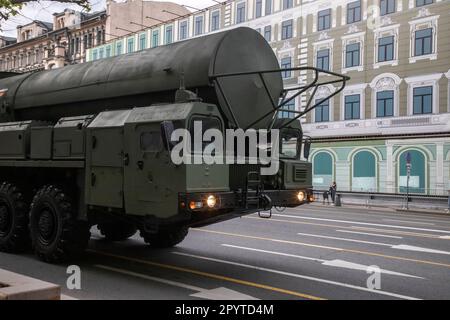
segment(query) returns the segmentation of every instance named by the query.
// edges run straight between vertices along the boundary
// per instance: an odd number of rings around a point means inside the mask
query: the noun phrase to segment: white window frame
[[[433,87],[433,99],[432,114],[439,114],[439,81],[442,77],[443,73],[435,73],[433,74],[423,75],[405,78],[404,80],[408,84],[407,95],[407,111],[408,115],[413,116],[421,116],[419,115],[413,115],[413,96],[414,88],[420,87],[431,86]]]
[[[342,92],[340,96],[341,96],[340,111],[340,120],[343,121],[347,121],[349,122],[363,120],[365,119],[365,90],[367,86],[366,82],[361,84],[357,84],[346,86],[346,87]],[[360,95],[360,118],[358,119],[351,119],[345,120],[345,97],[352,95]]]
[[[209,32],[217,32],[221,30],[221,13],[220,9],[211,10],[211,11],[209,15]],[[214,30],[212,30],[212,17],[217,11],[219,15],[219,24],[218,29]]]
[[[372,89],[371,98],[371,117],[375,119],[377,116],[377,93],[384,91],[394,91],[394,108],[393,112],[395,117],[399,117],[399,90],[402,79],[398,75],[391,73],[384,73],[375,77],[370,84],[370,88]]]
[[[438,25],[438,21],[439,15],[429,16],[422,17],[429,14],[428,8],[422,8],[419,12],[418,20],[417,18],[409,22],[410,26],[410,46],[409,63],[415,63],[421,60],[437,60],[437,45]],[[419,56],[414,56],[415,50],[415,35],[416,31],[422,30],[423,29],[432,28],[432,53],[430,54]]]
[[[400,23],[395,25],[388,26],[386,27],[382,27],[374,30],[374,60],[373,69],[377,69],[383,66],[398,66],[399,62],[398,57],[399,57],[398,50],[399,31]],[[378,62],[379,44],[379,39],[390,36],[394,36],[394,60],[388,61]]]
[[[365,32],[358,32],[360,33],[346,35],[341,37],[342,41],[342,73],[345,74],[352,71],[358,71],[360,72],[364,70],[364,59],[363,61],[365,46],[365,41],[364,43],[365,36]],[[347,45],[351,44],[359,42],[360,44],[360,65],[358,66],[346,68],[346,49]]]
[[[313,43],[314,55],[313,67],[317,67],[317,55],[318,51],[326,49],[330,50],[329,51],[329,71],[333,72],[333,60],[334,54],[333,50],[334,44],[334,39],[326,39],[328,40],[324,40]]]

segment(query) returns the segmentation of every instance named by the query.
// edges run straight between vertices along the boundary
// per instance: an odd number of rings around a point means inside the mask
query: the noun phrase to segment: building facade
[[[92,60],[152,47],[241,26],[247,26],[258,30],[272,46],[282,67],[313,66],[351,76],[344,91],[325,102],[301,119],[305,133],[311,136],[314,141],[311,157],[314,173],[314,186],[318,189],[325,189],[335,180],[340,190],[371,192],[404,192],[408,183],[411,192],[445,196],[450,188],[450,1],[444,0],[234,0],[199,11],[113,40],[102,46],[89,50],[87,59]],[[286,87],[296,86],[312,80],[306,71],[283,73]],[[310,92],[295,100],[287,109],[303,111]],[[333,85],[321,86],[313,98],[319,100],[337,90]],[[410,179],[407,178],[407,158],[411,162]],[[280,117],[294,117],[295,113],[283,112]]]
[[[84,13],[73,10],[67,9],[62,12],[53,14],[53,23],[35,20],[26,25],[17,27],[17,38],[5,37],[0,37],[0,71],[21,72],[28,72],[62,67],[67,65],[86,62],[86,52],[90,48],[102,45],[109,40],[142,28],[144,24],[151,26],[169,18],[175,14],[184,15],[190,12],[185,8],[174,3],[137,0],[130,0],[123,2],[108,0],[106,4],[106,10],[92,13]]]

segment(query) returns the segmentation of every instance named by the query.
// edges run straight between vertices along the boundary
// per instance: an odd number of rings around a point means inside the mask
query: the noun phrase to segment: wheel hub
[[[47,241],[51,240],[52,237],[54,233],[55,225],[54,216],[51,212],[47,210],[43,210],[39,218],[38,225],[38,229],[42,240]]]
[[[8,207],[4,204],[0,204],[0,236],[4,236],[10,232],[12,219],[11,218],[11,213]]]

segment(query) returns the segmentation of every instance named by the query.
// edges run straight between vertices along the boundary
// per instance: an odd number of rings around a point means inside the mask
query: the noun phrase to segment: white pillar
[[[436,182],[435,186],[436,188],[436,192],[440,194],[444,191],[445,183],[444,178],[444,143],[439,141],[436,145]]]
[[[393,145],[389,144],[388,140],[387,142],[386,149],[386,177],[385,182],[386,180],[385,191],[388,192],[394,192],[395,190],[395,163],[396,163],[393,158]]]

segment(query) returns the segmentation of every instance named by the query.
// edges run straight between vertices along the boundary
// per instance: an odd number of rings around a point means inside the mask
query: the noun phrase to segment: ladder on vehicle
[[[251,171],[247,173],[245,191],[244,199],[245,203],[245,208],[249,210],[249,206],[254,206],[258,209],[258,213],[259,217],[264,218],[271,218],[272,214],[271,208],[268,215],[261,214],[261,202],[264,192],[264,185],[262,182],[260,173],[255,171]]]

